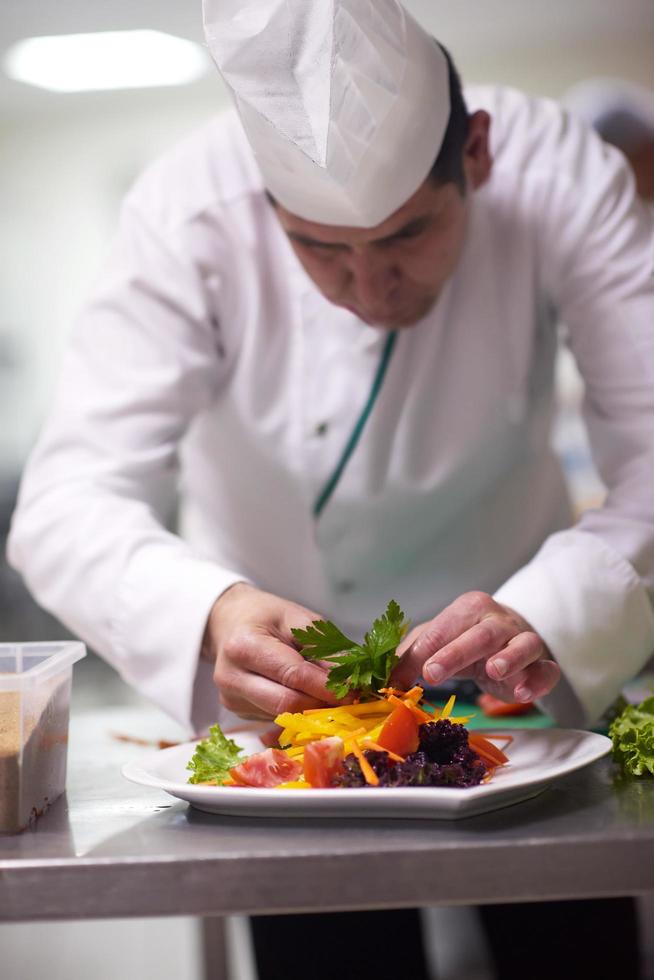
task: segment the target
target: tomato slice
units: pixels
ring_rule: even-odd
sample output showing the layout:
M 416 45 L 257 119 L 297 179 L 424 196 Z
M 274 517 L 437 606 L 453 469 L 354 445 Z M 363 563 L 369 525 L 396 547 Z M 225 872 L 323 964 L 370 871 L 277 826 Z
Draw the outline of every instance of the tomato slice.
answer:
M 385 723 L 376 742 L 382 747 L 403 757 L 417 750 L 419 742 L 419 724 L 413 712 L 406 706 L 400 702 L 396 706 Z
M 341 738 L 334 736 L 311 742 L 306 745 L 304 751 L 304 776 L 313 788 L 327 788 L 332 786 L 335 778 L 341 768 L 344 756 L 344 744 Z
M 296 780 L 302 771 L 302 765 L 289 757 L 286 753 L 279 749 L 269 748 L 264 751 L 251 755 L 242 763 L 230 769 L 229 774 L 234 781 L 240 786 L 261 787 L 273 787 L 285 782 Z
M 533 702 L 509 703 L 487 693 L 482 693 L 475 700 L 485 715 L 490 717 L 513 716 L 518 716 L 530 712 L 533 708 Z

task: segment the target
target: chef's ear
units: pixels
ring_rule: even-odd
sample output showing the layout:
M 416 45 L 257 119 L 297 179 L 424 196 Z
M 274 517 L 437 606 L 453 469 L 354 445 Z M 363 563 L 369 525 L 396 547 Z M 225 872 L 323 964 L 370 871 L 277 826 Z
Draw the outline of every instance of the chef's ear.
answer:
M 471 115 L 469 121 L 469 130 L 463 152 L 463 160 L 468 186 L 474 190 L 482 186 L 489 179 L 493 162 L 490 150 L 490 134 L 491 116 L 486 112 L 480 109 Z

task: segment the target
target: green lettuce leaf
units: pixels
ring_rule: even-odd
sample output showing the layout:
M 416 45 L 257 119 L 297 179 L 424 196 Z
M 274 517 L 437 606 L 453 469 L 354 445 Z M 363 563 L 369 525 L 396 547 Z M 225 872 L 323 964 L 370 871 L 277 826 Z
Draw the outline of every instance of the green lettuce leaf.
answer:
M 638 706 L 630 705 L 610 724 L 609 735 L 613 743 L 613 758 L 619 763 L 626 774 L 634 776 L 654 776 L 654 696 L 646 699 Z
M 244 760 L 243 749 L 232 740 L 227 738 L 217 724 L 210 727 L 209 736 L 198 744 L 194 754 L 186 768 L 194 773 L 189 779 L 189 783 L 198 783 L 215 780 L 220 784 L 227 776 L 230 769 Z

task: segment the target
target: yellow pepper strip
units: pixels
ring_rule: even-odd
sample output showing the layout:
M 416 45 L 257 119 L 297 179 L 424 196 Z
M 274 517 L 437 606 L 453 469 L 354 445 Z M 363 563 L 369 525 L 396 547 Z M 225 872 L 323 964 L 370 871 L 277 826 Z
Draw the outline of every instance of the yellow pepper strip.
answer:
M 314 732 L 318 734 L 325 734 L 330 731 L 333 726 L 333 722 L 330 722 L 327 717 L 321 718 L 311 717 L 307 717 L 301 714 L 295 715 L 290 715 L 287 713 L 276 718 L 274 723 L 281 724 L 282 728 L 290 732 L 295 731 L 301 731 Z
M 379 783 L 379 779 L 367 760 L 356 742 L 353 742 L 351 747 L 352 751 L 358 760 L 363 774 L 366 781 L 369 785 L 377 786 Z
M 341 720 L 339 719 L 351 720 L 359 714 L 359 709 L 368 706 L 351 704 L 317 709 L 309 709 L 292 717 L 305 718 L 318 718 L 322 717 L 330 720 Z M 375 709 L 379 710 L 378 704 L 374 704 Z
M 369 730 L 367 734 L 367 737 L 375 741 L 378 740 L 385 723 L 387 719 L 385 719 Z
M 302 779 L 297 780 L 289 781 L 278 785 L 274 788 L 279 789 L 308 789 L 312 788 L 310 783 Z
M 344 740 L 344 751 L 346 755 L 350 751 L 354 751 L 354 746 L 358 744 L 357 739 L 367 734 L 366 729 L 364 728 L 360 728 L 354 732 L 348 733 Z
M 345 740 L 359 734 L 369 734 L 372 729 L 381 729 L 387 717 L 385 714 L 381 720 L 377 717 L 370 717 L 359 719 L 359 725 L 355 728 L 344 726 L 335 722 L 324 730 L 319 732 L 313 730 L 305 731 L 294 731 L 286 728 L 279 737 L 279 744 L 286 749 L 295 748 L 326 737 L 337 736 Z
M 457 697 L 453 694 L 448 700 L 446 704 L 442 710 L 440 716 L 443 719 L 448 718 L 452 711 Z
M 432 709 L 433 712 L 432 721 L 436 721 L 443 717 L 447 717 L 442 714 L 442 709 L 430 702 L 422 702 L 423 706 Z M 467 724 L 470 720 L 476 716 L 476 712 L 466 716 L 456 716 L 450 715 L 449 719 L 452 723 L 461 724 Z
M 376 742 L 369 738 L 364 738 L 362 742 L 363 747 L 369 749 L 386 753 L 390 758 L 397 762 L 404 762 L 405 758 L 381 746 Z
M 423 708 L 427 708 L 431 709 L 432 713 L 432 720 L 435 721 L 439 719 L 441 715 L 441 709 L 436 705 L 430 702 L 422 701 Z
M 347 710 L 354 716 L 359 717 L 369 714 L 388 714 L 392 710 L 385 700 L 377 700 L 356 704 L 349 706 Z
M 323 717 L 316 715 L 308 720 L 314 723 L 317 722 L 331 726 L 333 725 L 344 726 L 357 727 L 361 724 L 359 717 L 350 712 L 343 709 L 339 710 L 338 709 L 331 711 L 327 711 Z M 306 720 L 304 724 L 298 727 L 302 728 L 306 726 Z M 318 709 L 323 712 L 326 709 Z

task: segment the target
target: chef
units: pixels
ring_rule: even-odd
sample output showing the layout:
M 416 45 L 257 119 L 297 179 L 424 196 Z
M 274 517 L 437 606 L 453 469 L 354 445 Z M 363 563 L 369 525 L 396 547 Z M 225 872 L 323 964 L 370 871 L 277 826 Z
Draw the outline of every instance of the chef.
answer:
M 654 348 L 652 219 L 635 198 L 633 180 L 621 156 L 550 103 L 498 88 L 470 89 L 464 98 L 451 59 L 396 1 L 204 0 L 206 40 L 236 106 L 151 166 L 128 196 L 104 276 L 74 330 L 52 412 L 26 469 L 9 542 L 9 557 L 39 601 L 111 662 L 124 678 L 196 732 L 230 713 L 262 719 L 328 702 L 323 669 L 301 660 L 289 630 L 321 615 L 359 635 L 394 597 L 413 621 L 396 681 L 467 676 L 506 700 L 538 699 L 563 724 L 586 725 L 596 720 L 654 649 Z M 558 317 L 569 325 L 570 344 L 586 384 L 585 418 L 607 501 L 573 525 L 560 464 L 549 445 Z M 166 500 L 176 486 L 182 503 L 175 531 L 165 525 Z
M 238 716 L 263 718 L 328 702 L 324 670 L 301 660 L 289 631 L 321 614 L 359 636 L 395 597 L 414 623 L 396 681 L 472 675 L 482 687 L 510 700 L 537 699 L 562 724 L 585 725 L 595 721 L 654 649 L 654 348 L 652 219 L 635 198 L 633 180 L 622 157 L 552 104 L 498 88 L 462 89 L 446 52 L 393 0 L 204 0 L 206 39 L 236 106 L 153 165 L 128 195 L 105 274 L 73 333 L 52 412 L 25 472 L 8 552 L 38 600 L 111 662 L 124 678 L 193 730 Z M 388 924 L 331 922 L 324 934 L 315 916 L 288 928 L 263 916 L 255 929 L 261 976 L 426 976 L 415 919 L 390 912 Z M 597 467 L 607 487 L 606 502 L 573 526 L 561 468 L 548 443 L 554 405 L 553 372 L 559 318 L 569 326 L 570 344 L 586 385 L 584 412 Z M 533 939 L 529 977 L 552 976 L 560 948 L 534 929 L 553 920 L 539 909 L 529 923 L 501 910 L 510 931 L 502 977 L 525 976 L 523 936 Z M 602 975 L 617 918 L 600 919 L 596 902 L 590 915 L 594 941 L 564 953 L 570 975 Z M 622 976 L 632 976 L 633 915 L 628 940 L 620 944 Z M 182 504 L 174 531 L 165 525 L 168 501 L 176 488 Z M 566 908 L 554 933 L 560 942 L 571 916 Z M 338 949 L 337 969 L 322 951 Z

